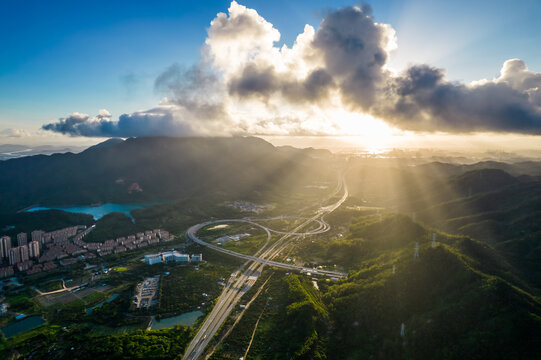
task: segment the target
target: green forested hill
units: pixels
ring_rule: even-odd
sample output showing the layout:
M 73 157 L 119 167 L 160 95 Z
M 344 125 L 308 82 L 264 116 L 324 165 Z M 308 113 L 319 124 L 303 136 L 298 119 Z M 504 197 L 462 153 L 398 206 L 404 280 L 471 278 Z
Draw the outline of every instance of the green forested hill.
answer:
M 177 138 L 158 137 L 154 138 L 131 138 L 121 142 L 116 141 L 90 148 L 78 154 L 67 153 L 48 156 L 40 155 L 0 162 L 0 212 L 12 212 L 28 206 L 38 204 L 43 206 L 86 205 L 103 202 L 144 202 L 177 199 L 193 195 L 213 193 L 242 194 L 249 197 L 258 192 L 269 193 L 289 188 L 303 180 L 327 176 L 323 166 L 312 166 L 314 159 L 301 151 L 292 156 L 281 151 L 262 139 L 250 137 L 212 138 Z M 132 187 L 135 182 L 139 188 Z
M 348 235 L 334 240 L 320 239 L 308 246 L 322 258 L 328 258 L 330 263 L 346 264 L 350 271 L 350 277 L 335 283 L 319 280 L 319 291 L 314 288 L 308 279 L 292 275 L 285 277 L 277 276 L 272 280 L 260 302 L 243 321 L 212 359 L 236 359 L 242 355 L 259 314 L 260 319 L 249 357 L 260 359 L 325 359 L 329 360 L 364 359 L 538 359 L 541 355 L 538 339 L 541 335 L 541 301 L 529 292 L 528 285 L 517 278 L 514 269 L 490 246 L 469 238 L 437 232 L 437 242 L 434 248 L 431 243 L 432 231 L 404 216 L 386 213 L 380 218 L 379 214 L 366 215 L 354 218 Z M 419 242 L 419 259 L 413 258 L 415 242 Z
M 353 225 L 353 234 L 343 242 L 361 241 L 370 249 L 358 255 L 359 270 L 353 272 L 349 279 L 338 285 L 330 286 L 324 297 L 333 325 L 329 340 L 328 359 L 535 359 L 541 356 L 538 339 L 541 334 L 541 302 L 523 288 L 505 261 L 492 248 L 473 240 L 439 234 L 439 242 L 435 248 L 430 247 L 429 233 L 406 219 L 393 218 L 369 224 L 366 218 Z M 413 260 L 414 239 L 407 234 L 415 233 L 420 244 L 420 258 Z M 401 323 L 405 323 L 405 337 L 400 336 Z
M 491 162 L 483 162 L 471 165 L 460 165 L 433 163 L 416 166 L 408 166 L 399 161 L 374 166 L 378 163 L 354 164 L 348 176 L 348 183 L 353 195 L 367 204 L 391 208 L 414 217 L 420 222 L 451 233 L 467 236 L 490 245 L 501 256 L 511 263 L 521 279 L 529 283 L 538 293 L 541 289 L 541 187 L 541 182 L 537 176 L 539 169 L 539 162 L 529 162 L 514 164 Z

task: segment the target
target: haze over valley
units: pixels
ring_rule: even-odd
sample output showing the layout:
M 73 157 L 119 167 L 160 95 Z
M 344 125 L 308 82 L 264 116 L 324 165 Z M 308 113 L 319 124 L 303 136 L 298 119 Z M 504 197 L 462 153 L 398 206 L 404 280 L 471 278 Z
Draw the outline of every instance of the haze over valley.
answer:
M 1 3 L 0 28 L 7 35 L 0 59 L 0 330 L 0 359 L 302 359 L 541 359 L 541 189 L 541 85 L 537 2 L 471 2 L 437 3 L 417 0 L 400 3 L 385 1 L 356 4 L 344 2 L 248 2 L 73 3 Z

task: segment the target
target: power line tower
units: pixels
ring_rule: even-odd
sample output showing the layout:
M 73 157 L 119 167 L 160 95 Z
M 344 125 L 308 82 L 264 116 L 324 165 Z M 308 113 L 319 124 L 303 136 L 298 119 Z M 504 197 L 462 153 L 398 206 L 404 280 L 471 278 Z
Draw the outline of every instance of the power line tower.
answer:
M 437 233 L 433 232 L 432 237 L 432 241 L 431 245 L 433 249 L 434 248 L 436 247 L 436 234 Z
M 415 243 L 414 252 L 414 260 L 420 259 L 419 258 L 419 243 L 417 242 Z

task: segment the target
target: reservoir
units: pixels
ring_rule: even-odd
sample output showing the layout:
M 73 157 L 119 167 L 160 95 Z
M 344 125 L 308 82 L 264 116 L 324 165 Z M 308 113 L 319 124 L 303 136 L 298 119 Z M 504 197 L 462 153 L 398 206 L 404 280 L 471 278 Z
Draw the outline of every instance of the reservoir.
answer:
M 203 312 L 199 311 L 194 311 L 179 315 L 174 317 L 166 318 L 159 320 L 155 319 L 152 324 L 151 330 L 156 330 L 163 329 L 172 328 L 176 325 L 194 326 L 193 325 L 199 317 L 203 315 Z
M 35 207 L 25 210 L 30 212 L 44 210 L 51 210 L 55 209 L 73 213 L 82 213 L 92 215 L 96 221 L 97 220 L 106 215 L 110 213 L 116 212 L 120 212 L 125 214 L 131 218 L 132 217 L 130 213 L 132 210 L 139 209 L 158 204 L 158 203 L 129 204 L 122 204 L 104 203 L 106 204 L 95 206 L 81 206 L 59 207 Z
M 40 316 L 32 316 L 12 323 L 0 329 L 4 334 L 6 338 L 9 338 L 33 329 L 41 325 L 45 322 Z

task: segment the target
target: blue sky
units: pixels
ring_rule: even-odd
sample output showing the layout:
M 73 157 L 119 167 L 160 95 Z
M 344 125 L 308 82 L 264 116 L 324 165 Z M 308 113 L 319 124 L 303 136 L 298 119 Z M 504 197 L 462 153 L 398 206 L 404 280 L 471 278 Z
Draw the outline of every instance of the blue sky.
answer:
M 3 0 L 0 7 L 0 128 L 38 129 L 41 125 L 73 112 L 95 114 L 99 109 L 106 108 L 115 116 L 153 107 L 161 97 L 152 90 L 155 78 L 173 62 L 188 66 L 196 62 L 210 22 L 218 12 L 226 12 L 230 1 L 31 1 Z M 376 21 L 391 24 L 397 33 L 398 49 L 392 54 L 391 65 L 400 68 L 412 63 L 426 63 L 446 69 L 448 79 L 467 82 L 497 76 L 504 61 L 511 58 L 521 58 L 533 71 L 541 71 L 541 32 L 539 28 L 541 2 L 533 0 L 511 1 L 403 1 L 381 0 L 370 2 Z M 281 41 L 290 45 L 306 23 L 317 26 L 327 9 L 356 4 L 348 1 L 238 1 L 255 10 L 281 32 Z

